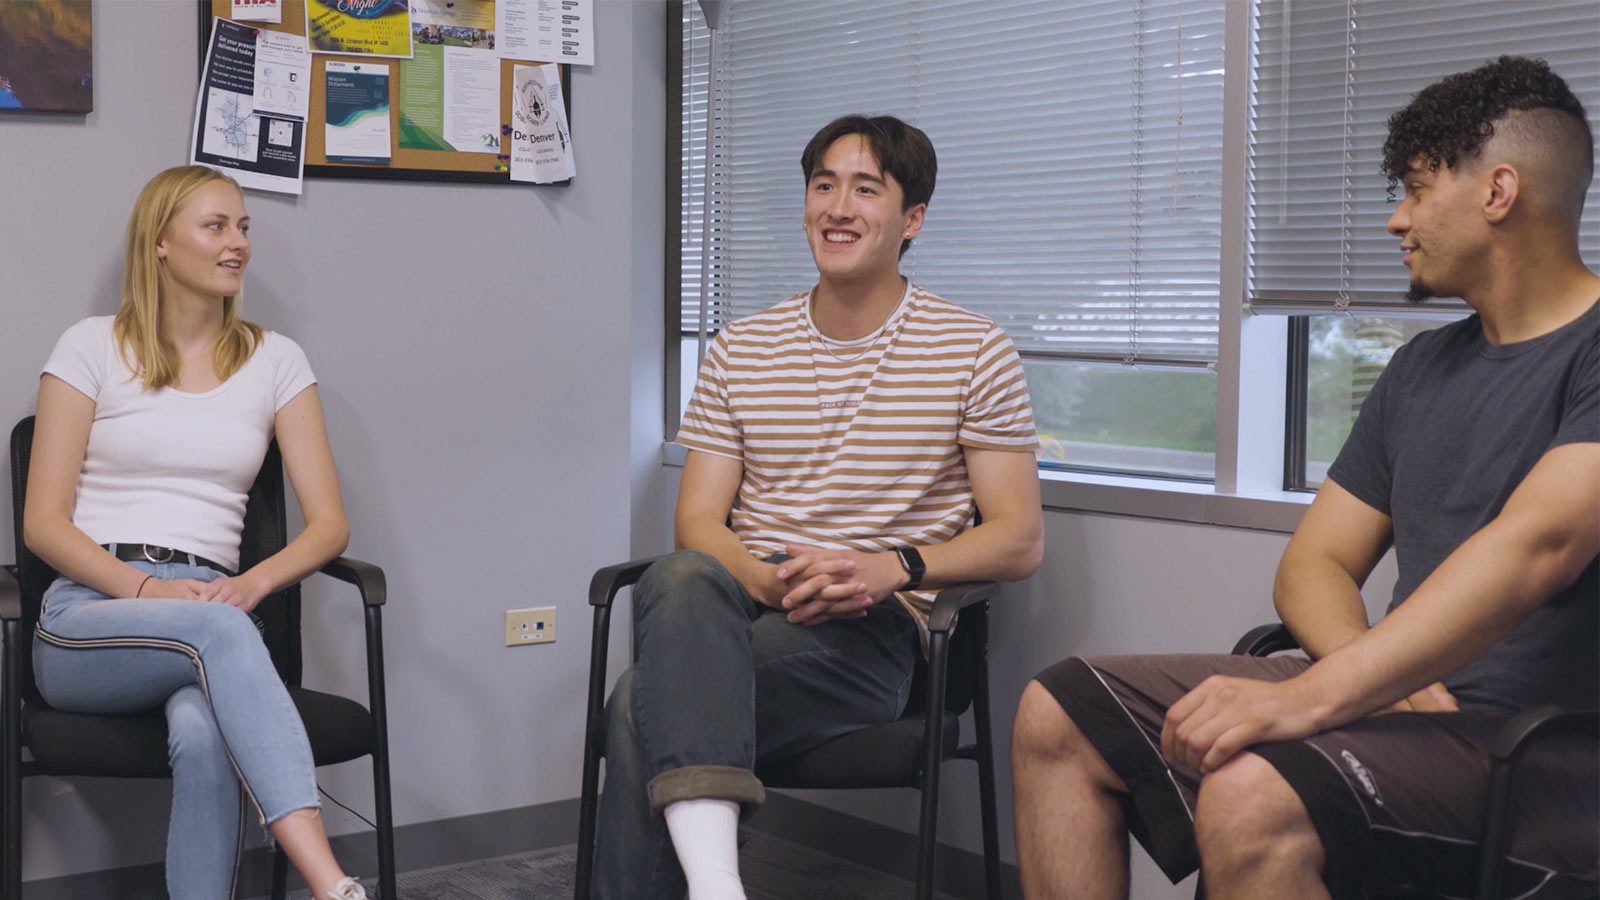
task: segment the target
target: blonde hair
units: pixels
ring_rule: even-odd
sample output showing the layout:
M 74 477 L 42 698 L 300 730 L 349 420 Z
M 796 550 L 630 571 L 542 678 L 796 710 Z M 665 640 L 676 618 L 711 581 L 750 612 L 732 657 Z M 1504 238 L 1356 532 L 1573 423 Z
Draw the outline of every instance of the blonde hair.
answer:
M 162 296 L 166 274 L 156 255 L 156 245 L 165 235 L 175 215 L 195 189 L 219 180 L 240 187 L 233 179 L 213 168 L 192 165 L 171 168 L 157 174 L 144 186 L 131 212 L 126 233 L 124 277 L 121 304 L 112 329 L 125 362 L 138 373 L 144 390 L 156 390 L 174 384 L 181 368 L 176 349 L 162 329 Z M 213 352 L 213 367 L 217 376 L 225 381 L 247 361 L 263 338 L 263 328 L 240 318 L 238 296 L 223 297 L 223 328 Z

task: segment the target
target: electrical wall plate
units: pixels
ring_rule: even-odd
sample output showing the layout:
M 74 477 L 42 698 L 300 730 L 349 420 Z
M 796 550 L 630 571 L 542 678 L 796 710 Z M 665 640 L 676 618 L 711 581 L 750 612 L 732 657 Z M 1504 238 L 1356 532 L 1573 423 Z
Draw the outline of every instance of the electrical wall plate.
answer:
M 550 643 L 556 641 L 556 617 L 557 611 L 555 607 L 539 607 L 507 610 L 505 614 L 504 629 L 505 646 L 519 646 L 533 644 Z

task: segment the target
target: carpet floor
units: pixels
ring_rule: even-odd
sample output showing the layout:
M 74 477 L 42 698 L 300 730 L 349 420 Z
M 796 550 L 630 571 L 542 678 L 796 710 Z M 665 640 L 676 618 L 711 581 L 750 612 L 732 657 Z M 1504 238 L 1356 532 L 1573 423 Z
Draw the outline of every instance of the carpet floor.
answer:
M 740 867 L 749 900 L 899 900 L 912 895 L 912 882 L 758 832 L 747 832 L 748 839 L 741 849 Z M 568 846 L 431 870 L 403 873 L 400 877 L 400 900 L 563 900 L 572 897 L 576 848 Z M 290 893 L 291 900 L 309 900 L 307 891 Z M 943 893 L 935 895 L 942 900 L 956 900 Z M 368 880 L 368 891 L 376 891 L 373 882 Z

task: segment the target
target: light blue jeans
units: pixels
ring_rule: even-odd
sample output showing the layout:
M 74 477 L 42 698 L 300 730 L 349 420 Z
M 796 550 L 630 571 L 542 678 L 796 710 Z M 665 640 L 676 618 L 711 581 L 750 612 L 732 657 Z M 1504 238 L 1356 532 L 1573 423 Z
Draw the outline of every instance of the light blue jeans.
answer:
M 166 859 L 167 889 L 173 900 L 215 900 L 235 897 L 237 863 L 244 844 L 246 811 L 240 792 L 249 797 L 266 824 L 300 808 L 319 808 L 312 756 L 304 727 L 250 616 L 236 607 L 190 600 L 116 599 L 61 577 L 47 589 L 34 645 L 34 670 L 40 693 L 51 706 L 65 711 L 100 714 L 132 714 L 164 709 L 169 731 L 169 758 L 175 778 Z M 133 562 L 133 566 L 161 580 L 188 578 L 207 583 L 223 576 L 215 570 L 188 565 Z

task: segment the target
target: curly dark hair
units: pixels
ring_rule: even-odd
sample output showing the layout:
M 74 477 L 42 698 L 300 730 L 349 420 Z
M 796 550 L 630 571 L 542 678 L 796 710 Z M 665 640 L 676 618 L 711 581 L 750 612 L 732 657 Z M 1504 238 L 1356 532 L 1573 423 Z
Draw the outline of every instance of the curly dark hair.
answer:
M 1417 93 L 1410 103 L 1389 117 L 1381 169 L 1392 189 L 1419 157 L 1429 171 L 1437 171 L 1441 165 L 1454 169 L 1460 161 L 1475 157 L 1496 131 L 1495 124 L 1509 113 L 1548 110 L 1562 115 L 1541 116 L 1541 125 L 1548 123 L 1564 133 L 1556 142 L 1570 145 L 1565 161 L 1588 170 L 1593 167 L 1593 140 L 1582 103 L 1542 59 L 1503 56 L 1476 69 L 1448 76 Z

